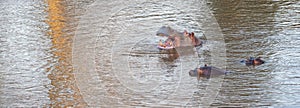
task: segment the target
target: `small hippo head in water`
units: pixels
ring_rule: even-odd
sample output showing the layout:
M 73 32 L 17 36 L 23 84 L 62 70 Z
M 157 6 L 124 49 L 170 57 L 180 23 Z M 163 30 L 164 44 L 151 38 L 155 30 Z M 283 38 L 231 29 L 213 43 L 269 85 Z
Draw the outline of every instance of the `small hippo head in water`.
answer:
M 264 64 L 266 62 L 262 60 L 261 57 L 253 58 L 255 57 L 250 57 L 250 58 L 246 60 L 242 60 L 241 63 L 245 63 L 247 66 L 254 65 L 252 66 Z
M 192 69 L 189 73 L 190 76 L 196 76 L 209 75 L 211 71 L 211 68 L 213 67 L 205 65 L 204 67 L 197 68 L 193 70 Z
M 189 73 L 190 76 L 199 77 L 205 77 L 210 78 L 211 75 L 216 75 L 216 76 L 220 75 L 224 75 L 229 72 L 226 71 L 212 66 L 207 66 L 205 63 L 205 66 L 199 68 L 193 69 L 195 70 L 190 70 Z

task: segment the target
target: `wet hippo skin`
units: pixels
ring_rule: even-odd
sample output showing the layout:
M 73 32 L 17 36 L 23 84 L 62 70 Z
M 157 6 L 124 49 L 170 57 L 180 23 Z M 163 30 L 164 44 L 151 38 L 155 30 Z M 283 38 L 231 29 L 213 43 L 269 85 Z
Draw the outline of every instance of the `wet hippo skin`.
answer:
M 248 66 L 252 66 L 251 65 L 253 66 L 260 65 L 265 63 L 265 61 L 260 58 L 262 57 L 253 58 L 255 57 L 250 57 L 250 58 L 245 60 L 241 60 L 240 62 Z
M 205 65 L 205 66 L 198 68 L 193 69 L 195 70 L 190 70 L 189 73 L 190 76 L 199 77 L 205 77 L 210 78 L 211 76 L 215 76 L 224 75 L 230 72 L 227 72 L 229 71 L 223 70 L 213 66 L 209 66 Z
M 163 26 L 157 31 L 156 35 L 159 36 L 166 36 L 170 39 L 172 39 L 175 43 L 175 45 L 176 47 L 183 46 L 182 44 L 186 44 L 187 43 L 183 43 L 182 40 L 186 38 L 189 38 L 191 42 L 188 43 L 191 44 L 196 47 L 197 46 L 201 46 L 203 42 L 199 39 L 196 37 L 195 36 L 193 32 L 192 33 L 188 33 L 189 36 L 185 36 L 185 32 L 180 32 L 168 26 Z

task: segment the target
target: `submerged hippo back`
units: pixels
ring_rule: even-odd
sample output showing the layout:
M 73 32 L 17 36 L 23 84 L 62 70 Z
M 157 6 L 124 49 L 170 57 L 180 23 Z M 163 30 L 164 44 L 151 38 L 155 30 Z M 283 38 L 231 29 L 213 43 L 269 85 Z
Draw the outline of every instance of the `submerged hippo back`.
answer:
M 204 72 L 200 75 L 198 75 L 197 69 L 199 69 L 199 68 L 197 68 L 193 70 L 192 69 L 189 73 L 190 76 L 201 76 L 209 78 L 215 76 L 224 75 L 229 72 L 226 71 L 212 66 L 203 66 L 205 67 L 200 67 L 200 69 L 201 70 Z
M 223 75 L 229 72 L 226 71 L 215 67 L 211 67 L 211 75 Z
M 218 77 L 216 76 L 224 75 L 228 72 L 226 71 L 212 66 L 207 66 L 199 68 L 204 71 L 202 72 L 204 72 L 202 76 L 206 77 L 207 78 Z

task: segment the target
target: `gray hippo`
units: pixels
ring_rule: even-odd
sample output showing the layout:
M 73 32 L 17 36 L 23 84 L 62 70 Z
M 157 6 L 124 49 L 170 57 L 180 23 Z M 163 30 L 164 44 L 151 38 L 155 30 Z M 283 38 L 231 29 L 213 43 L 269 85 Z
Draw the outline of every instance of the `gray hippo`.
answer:
M 179 32 L 176 30 L 175 30 L 168 26 L 164 26 L 162 27 L 157 31 L 156 35 L 159 36 L 167 36 L 168 38 L 165 42 L 165 43 L 160 42 L 159 45 L 161 46 L 165 46 L 163 45 L 168 46 L 171 41 L 173 46 L 174 44 L 174 47 L 178 47 L 181 46 L 182 40 L 186 39 L 184 38 L 189 38 L 192 45 L 196 47 L 197 46 L 201 46 L 203 42 L 195 36 L 194 32 L 188 33 L 185 29 L 184 32 Z M 166 44 L 168 45 L 165 45 Z
M 209 78 L 212 76 L 215 76 L 224 75 L 228 73 L 231 73 L 229 72 L 218 68 L 211 66 L 207 66 L 205 63 L 205 66 L 199 68 L 193 69 L 195 70 L 190 70 L 189 73 L 190 76 L 194 76 L 198 78 L 200 77 L 204 77 Z

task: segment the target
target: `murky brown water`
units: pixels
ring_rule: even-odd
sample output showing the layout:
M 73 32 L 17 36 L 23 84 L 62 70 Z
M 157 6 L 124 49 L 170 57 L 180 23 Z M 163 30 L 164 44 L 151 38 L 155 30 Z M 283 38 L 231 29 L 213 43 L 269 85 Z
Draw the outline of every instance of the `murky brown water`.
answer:
M 0 60 L 1 67 L 0 76 L 0 107 L 88 107 L 194 107 L 211 105 L 211 107 L 233 106 L 252 107 L 291 107 L 300 105 L 299 69 L 300 65 L 300 15 L 300 1 L 266 1 L 242 0 L 172 1 L 138 1 L 130 0 L 126 2 L 116 1 L 68 1 L 62 0 L 32 1 L 4 0 L 0 2 L 1 13 L 0 24 Z M 183 48 L 169 54 L 157 50 L 155 45 L 161 37 L 154 36 L 156 32 L 162 25 L 169 25 L 178 30 L 194 31 L 197 36 L 207 40 L 203 47 L 194 48 L 190 47 Z M 228 75 L 209 79 L 201 78 L 198 82 L 196 77 L 190 77 L 187 72 L 204 63 L 234 72 Z M 242 65 L 239 61 L 250 56 L 261 56 L 267 63 L 260 66 L 250 67 Z M 209 12 L 212 12 L 215 18 L 211 17 Z

